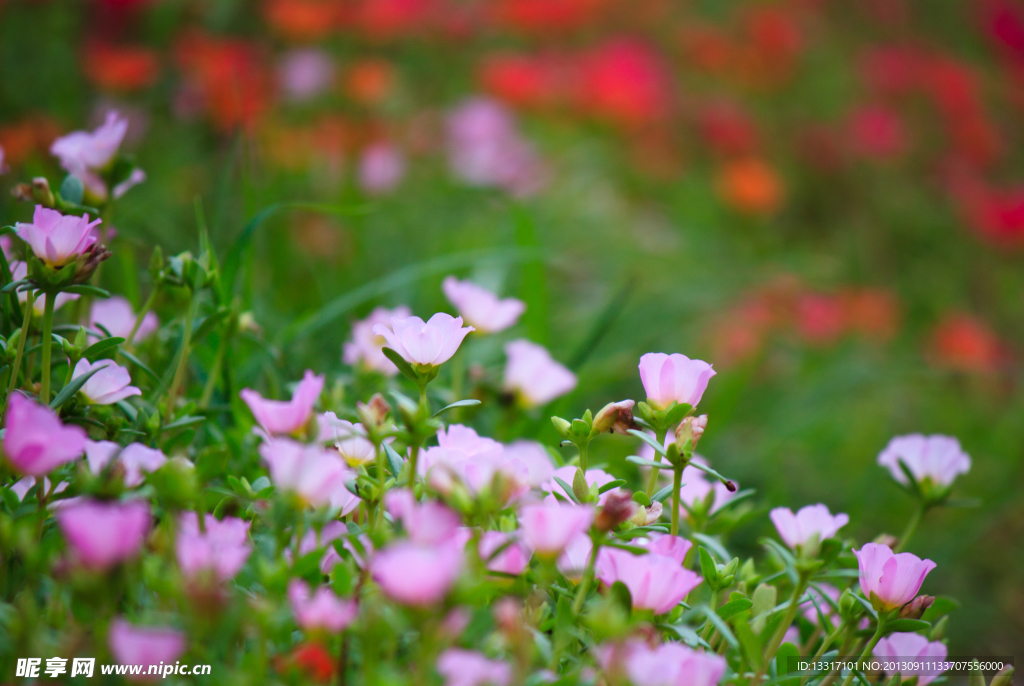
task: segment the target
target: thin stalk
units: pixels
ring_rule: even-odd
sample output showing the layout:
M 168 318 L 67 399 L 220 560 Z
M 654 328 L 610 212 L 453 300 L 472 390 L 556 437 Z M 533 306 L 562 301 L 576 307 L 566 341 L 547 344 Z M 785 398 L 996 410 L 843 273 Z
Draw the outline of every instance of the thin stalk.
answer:
M 786 630 L 791 626 L 799 607 L 798 601 L 806 589 L 809 578 L 807 572 L 801 572 L 786 614 L 783 621 L 776 630 L 762 660 L 762 664 L 751 682 L 750 686 L 758 686 L 763 676 L 768 664 L 774 657 L 785 635 Z
M 49 404 L 50 398 L 52 331 L 54 312 L 55 294 L 49 291 L 45 294 L 45 305 L 43 319 L 42 342 L 42 373 L 40 398 L 45 405 Z
M 225 331 L 218 348 L 214 363 L 211 367 L 208 376 L 200 402 L 200 408 L 204 409 L 208 408 L 213 392 L 216 387 L 216 383 L 219 376 L 228 345 L 230 334 Z
M 707 618 L 701 634 L 701 638 L 707 640 L 708 637 L 713 627 L 710 618 Z M 718 590 L 716 589 L 711 592 L 709 606 L 712 612 L 716 611 L 718 600 Z
M 190 350 L 190 342 L 194 320 L 199 300 L 198 293 L 194 291 L 186 316 L 183 332 L 183 336 L 176 369 L 170 389 L 168 393 L 165 417 L 165 421 L 169 422 L 173 419 L 174 408 L 183 378 Z
M 832 632 L 825 636 L 820 647 L 810 661 L 812 664 L 817 662 L 824 654 L 831 644 L 846 627 L 846 619 L 832 631 Z M 810 675 L 806 675 L 801 679 L 800 686 L 804 686 Z
M 419 452 L 420 448 L 419 444 L 415 442 L 410 452 L 409 466 L 410 470 L 407 486 L 414 492 L 415 482 L 417 472 Z
M 655 493 L 660 472 L 660 468 L 658 467 L 651 468 L 651 472 L 646 491 L 646 496 L 651 497 Z M 660 431 L 656 433 L 656 440 L 659 445 L 664 445 L 666 431 Z M 655 451 L 654 460 L 660 463 L 660 457 Z
M 376 445 L 376 464 L 378 472 L 379 486 L 379 490 L 377 506 L 374 515 L 374 530 L 379 532 L 383 516 L 384 503 L 385 483 L 386 479 L 385 470 L 385 456 L 382 446 Z
M 33 311 L 34 291 L 29 290 L 27 297 L 25 315 L 22 326 L 15 358 L 14 363 L 11 369 L 7 392 L 5 396 L 3 409 L 6 410 L 6 404 L 12 393 L 17 386 L 17 381 L 24 352 L 25 346 L 25 342 L 29 334 L 30 327 Z
M 580 441 L 578 445 L 580 467 L 582 470 L 585 477 L 588 466 L 589 450 L 588 441 Z
M 589 563 L 583 578 L 577 590 L 577 594 L 573 604 L 572 610 L 574 615 L 578 615 L 588 592 L 595 572 L 595 563 L 597 558 L 600 545 L 595 540 Z
M 871 638 L 860 655 L 858 662 L 862 662 L 868 657 L 875 646 L 882 636 L 885 628 L 885 622 L 880 613 L 875 634 Z M 841 686 L 849 686 L 853 679 L 856 670 L 850 670 L 843 682 Z
M 912 537 L 921 521 L 927 509 L 923 499 L 919 499 L 903 533 L 894 551 L 896 553 L 903 551 Z
M 679 509 L 680 494 L 682 482 L 682 473 L 683 469 L 681 465 L 674 467 L 673 478 L 672 506 L 671 521 L 671 528 L 670 532 L 672 536 L 677 536 L 679 527 Z
M 159 283 L 157 283 L 152 290 L 142 308 L 137 315 L 132 329 L 125 343 L 126 347 L 131 347 L 135 336 L 145 316 L 152 307 L 159 291 Z

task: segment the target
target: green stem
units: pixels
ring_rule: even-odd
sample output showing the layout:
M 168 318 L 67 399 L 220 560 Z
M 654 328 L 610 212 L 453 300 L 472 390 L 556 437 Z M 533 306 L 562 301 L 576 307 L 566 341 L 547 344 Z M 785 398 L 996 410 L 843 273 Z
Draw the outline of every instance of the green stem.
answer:
M 173 419 L 174 408 L 183 378 L 190 349 L 190 342 L 194 320 L 199 300 L 198 293 L 194 292 L 186 314 L 181 345 L 177 365 L 171 386 L 168 393 L 165 414 L 165 421 L 169 422 Z
M 229 342 L 230 334 L 226 329 L 221 339 L 214 362 L 210 369 L 208 376 L 200 402 L 200 408 L 207 409 L 217 382 Z
M 420 447 L 418 443 L 415 443 L 412 447 L 410 453 L 409 466 L 410 470 L 407 485 L 410 490 L 414 491 L 418 465 L 418 460 Z
M 589 563 L 579 587 L 574 601 L 572 610 L 574 615 L 578 615 L 589 590 L 595 571 L 595 565 L 600 545 L 598 541 L 594 541 Z
M 27 295 L 25 315 L 24 318 L 15 358 L 14 363 L 11 369 L 7 392 L 5 396 L 3 409 L 6 410 L 6 404 L 12 393 L 17 386 L 17 381 L 24 352 L 26 339 L 29 334 L 30 327 L 33 311 L 34 291 L 29 290 Z
M 385 470 L 385 459 L 384 450 L 381 445 L 376 445 L 376 464 L 378 472 L 379 486 L 379 491 L 376 510 L 374 514 L 374 530 L 379 531 L 383 519 L 385 484 L 386 479 Z
M 858 662 L 862 662 L 868 657 L 875 646 L 882 636 L 885 628 L 885 620 L 880 613 L 878 620 L 876 631 L 861 653 Z M 856 670 L 851 669 L 842 683 L 842 686 L 849 686 L 853 679 Z
M 49 291 L 45 294 L 45 306 L 43 318 L 42 341 L 42 373 L 40 398 L 45 405 L 49 404 L 50 398 L 52 331 L 54 308 L 55 294 Z
M 681 465 L 674 467 L 673 480 L 672 505 L 671 522 L 671 528 L 670 532 L 672 536 L 678 536 L 679 524 L 680 494 L 682 482 L 682 473 L 683 469 Z
M 846 619 L 832 631 L 832 632 L 825 636 L 820 647 L 810 661 L 812 664 L 818 662 L 831 644 L 846 627 Z M 800 686 L 804 686 L 810 675 L 806 675 L 801 679 Z
M 750 686 L 757 686 L 760 682 L 769 663 L 774 657 L 780 646 L 787 630 L 791 626 L 799 607 L 799 600 L 806 589 L 810 576 L 805 572 L 801 572 L 784 619 L 775 632 L 762 660 L 762 664 L 751 682 Z
M 915 532 L 923 517 L 927 509 L 923 499 L 919 499 L 903 533 L 899 540 L 894 552 L 898 553 L 904 550 Z
M 585 478 L 588 466 L 589 449 L 588 440 L 584 440 L 578 444 L 580 467 L 582 470 Z
M 159 291 L 159 283 L 157 283 L 152 290 L 142 308 L 137 315 L 132 329 L 125 343 L 126 347 L 131 347 L 135 336 L 145 316 L 152 307 Z
M 718 590 L 716 589 L 711 592 L 709 603 L 709 606 L 712 612 L 716 611 L 718 602 Z M 705 620 L 705 624 L 702 631 L 701 638 L 707 640 L 713 626 L 709 618 Z
M 651 468 L 651 472 L 646 491 L 646 496 L 651 497 L 655 493 L 660 472 L 660 468 L 656 467 Z M 664 445 L 664 442 L 666 431 L 658 431 L 656 434 L 656 438 L 658 445 Z M 661 457 L 655 451 L 654 460 L 660 462 Z

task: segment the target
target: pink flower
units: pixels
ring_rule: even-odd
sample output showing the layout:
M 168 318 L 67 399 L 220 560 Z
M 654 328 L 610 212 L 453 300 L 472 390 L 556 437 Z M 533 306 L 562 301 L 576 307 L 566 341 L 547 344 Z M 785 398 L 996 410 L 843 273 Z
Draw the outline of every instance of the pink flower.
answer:
M 585 533 L 578 533 L 571 538 L 558 558 L 556 566 L 567 578 L 577 581 L 581 579 L 589 565 L 593 549 L 593 542 L 590 536 Z
M 180 517 L 176 545 L 178 565 L 185 577 L 193 579 L 206 572 L 211 572 L 218 581 L 226 581 L 234 577 L 245 564 L 252 551 L 252 547 L 247 541 L 250 523 L 232 516 L 219 520 L 208 514 L 204 515 L 204 532 L 200 530 L 197 514 L 193 512 L 185 512 Z
M 710 378 L 716 374 L 711 365 L 700 360 L 693 360 L 681 354 L 647 353 L 640 358 L 639 371 L 649 404 L 659 409 L 664 409 L 673 402 L 696 407 L 707 387 Z
M 373 333 L 384 337 L 388 346 L 401 356 L 408 363 L 427 367 L 438 366 L 450 359 L 458 349 L 466 335 L 475 329 L 471 327 L 462 327 L 462 317 L 454 318 L 445 313 L 436 313 L 426 322 L 415 316 L 403 318 L 391 318 L 391 328 L 383 324 L 376 324 L 373 328 Z
M 64 169 L 78 177 L 83 172 L 102 169 L 111 163 L 128 130 L 128 119 L 120 116 L 116 111 L 109 111 L 103 124 L 93 132 L 76 131 L 55 140 L 51 147 L 51 153 L 59 158 Z
M 463 564 L 463 542 L 455 537 L 435 545 L 419 545 L 411 541 L 398 541 L 375 553 L 371 565 L 372 576 L 388 597 L 402 604 L 416 606 L 427 606 L 437 603 L 445 597 L 461 571 Z
M 52 267 L 63 267 L 90 249 L 98 240 L 92 229 L 102 221 L 98 219 L 90 223 L 88 213 L 81 217 L 73 215 L 63 215 L 59 212 L 37 204 L 32 223 L 18 222 L 15 227 L 17 235 L 29 245 L 36 257 Z
M 301 101 L 309 99 L 329 88 L 334 78 L 334 65 L 329 55 L 319 49 L 293 49 L 284 55 L 278 64 L 278 77 L 284 93 L 290 100 Z
M 436 664 L 437 671 L 445 680 L 445 686 L 507 686 L 511 683 L 512 673 L 511 666 L 505 662 L 486 658 L 483 654 L 473 651 L 456 648 L 449 648 L 440 655 Z
M 878 457 L 878 464 L 888 468 L 894 479 L 903 484 L 908 484 L 908 479 L 898 463 L 902 460 L 917 482 L 929 481 L 933 484 L 942 487 L 949 486 L 959 474 L 967 474 L 971 465 L 970 457 L 962 451 L 960 444 L 955 438 L 939 435 L 926 436 L 919 434 L 894 437 Z
M 108 441 L 94 441 L 86 439 L 85 450 L 88 465 L 92 473 L 98 475 L 115 457 L 123 465 L 124 473 L 124 483 L 129 489 L 141 485 L 144 480 L 144 474 L 158 470 L 167 462 L 167 458 L 160 450 L 151 448 L 139 443 L 133 443 L 123 448 L 119 444 Z
M 372 462 L 376 459 L 376 450 L 373 444 L 367 437 L 366 431 L 362 424 L 355 423 L 337 418 L 334 412 L 328 412 L 319 416 L 320 429 L 318 442 L 331 442 L 348 465 L 354 467 Z
M 519 575 L 525 570 L 531 556 L 530 551 L 521 542 L 513 540 L 511 535 L 503 532 L 493 531 L 485 531 L 481 537 L 478 548 L 479 554 L 489 570 L 512 575 Z M 494 557 L 490 557 L 499 549 L 507 544 L 510 540 L 514 541 Z
M 610 653 L 605 668 L 611 670 L 622 669 L 631 683 L 646 686 L 716 686 L 724 674 L 727 664 L 724 658 L 713 653 L 699 652 L 679 643 L 667 642 L 652 648 L 640 641 L 632 641 L 622 646 L 616 646 Z
M 500 299 L 492 292 L 469 281 L 460 281 L 450 275 L 443 281 L 442 288 L 447 299 L 455 306 L 466 322 L 482 333 L 494 333 L 502 331 L 514 325 L 526 308 L 526 304 L 515 298 Z
M 489 438 L 481 437 L 471 428 L 461 425 L 451 425 L 438 431 L 438 446 L 429 448 L 421 455 L 417 468 L 419 474 L 426 477 L 433 486 L 444 493 L 450 491 L 452 477 L 458 479 L 473 495 L 477 495 L 492 484 L 496 475 L 500 473 L 511 485 L 508 495 L 510 499 L 515 499 L 528 489 L 529 468 L 517 458 L 506 456 L 502 444 Z
M 406 169 L 406 163 L 405 158 L 399 149 L 388 143 L 374 143 L 363 150 L 359 162 L 359 186 L 368 193 L 376 195 L 387 193 L 395 189 L 401 182 L 405 175 Z
M 555 469 L 552 459 L 543 445 L 535 441 L 523 440 L 518 440 L 504 446 L 505 457 L 519 461 L 527 467 L 527 484 L 532 487 L 538 487 L 550 479 Z
M 805 544 L 814 536 L 820 542 L 833 537 L 841 527 L 845 526 L 849 521 L 849 517 L 844 513 L 832 515 L 824 504 L 803 506 L 795 515 L 789 508 L 774 508 L 770 513 L 770 518 L 777 529 L 781 538 L 790 548 L 794 549 Z
M 63 464 L 79 457 L 84 452 L 86 432 L 78 426 L 64 426 L 52 410 L 31 400 L 16 391 L 8 398 L 8 407 L 5 418 L 6 431 L 3 440 L 3 449 L 9 462 L 18 473 L 35 476 L 42 476 Z
M 589 529 L 595 514 L 592 507 L 565 503 L 558 503 L 551 497 L 541 504 L 532 504 L 522 507 L 519 517 L 523 541 L 538 554 L 548 557 L 554 557 L 562 551 L 574 535 L 585 532 Z
M 818 608 L 821 610 L 821 614 L 834 623 L 838 615 L 835 608 L 829 599 L 837 604 L 842 593 L 835 587 L 826 583 L 817 583 L 817 588 L 813 586 L 808 589 L 808 596 L 812 597 L 816 601 L 817 607 L 812 603 L 808 603 L 803 607 L 802 612 L 805 618 L 813 624 L 819 624 L 820 620 Z M 818 589 L 824 592 L 827 598 L 822 595 Z
M 683 567 L 673 559 L 659 555 L 634 555 L 627 551 L 603 547 L 599 552 L 596 567 L 596 577 L 609 586 L 619 580 L 630 590 L 634 609 L 651 609 L 657 614 L 662 614 L 671 610 L 702 582 L 702 577 Z
M 118 663 L 144 665 L 142 676 L 132 678 L 136 680 L 145 680 L 155 678 L 146 675 L 149 665 L 174 664 L 184 651 L 186 646 L 185 634 L 169 627 L 141 627 L 132 625 L 120 617 L 112 622 L 109 634 L 109 644 L 112 655 Z
M 141 395 L 141 390 L 136 387 L 130 385 L 131 381 L 130 375 L 127 369 L 116 364 L 113 360 L 103 359 L 91 363 L 85 357 L 77 363 L 72 378 L 77 378 L 97 370 L 85 383 L 79 391 L 90 404 L 101 405 L 110 405 L 132 396 Z
M 28 266 L 26 262 L 20 261 L 11 261 L 10 266 L 13 282 L 26 278 L 28 275 Z M 54 311 L 58 310 L 67 303 L 73 301 L 78 300 L 80 296 L 76 294 L 62 292 L 57 294 L 54 300 Z M 37 292 L 33 304 L 33 314 L 38 317 L 42 317 L 45 311 L 45 297 L 41 292 Z M 28 291 L 19 291 L 17 295 L 19 302 L 23 305 L 27 302 L 28 296 Z
M 929 642 L 927 638 L 917 633 L 901 632 L 895 632 L 884 638 L 880 639 L 873 650 L 873 655 L 881 661 L 944 661 L 948 653 L 946 645 L 937 641 Z M 914 676 L 918 677 L 917 682 L 918 686 L 925 686 L 935 680 L 939 675 L 936 670 L 921 669 L 921 670 L 906 669 L 900 673 L 904 680 Z M 895 672 L 889 672 L 891 676 Z
M 663 556 L 675 561 L 677 565 L 682 565 L 687 553 L 692 547 L 692 542 L 679 536 L 657 533 L 651 533 L 645 542 L 643 539 L 635 539 L 633 543 L 647 549 L 650 554 Z
M 927 574 L 937 565 L 929 559 L 922 560 L 911 553 L 894 554 L 890 548 L 884 545 L 873 543 L 867 543 L 858 551 L 853 551 L 858 560 L 860 585 L 862 593 L 871 600 L 873 605 L 885 610 L 891 610 L 904 605 L 915 598 Z
M 410 317 L 411 311 L 405 305 L 391 310 L 380 307 L 374 309 L 366 319 L 355 322 L 352 326 L 352 340 L 343 344 L 343 363 L 353 366 L 359 365 L 367 369 L 390 375 L 398 374 L 398 368 L 383 354 L 382 349 L 386 343 L 385 338 L 373 332 L 375 325 L 388 325 L 393 318 L 402 319 Z
M 519 339 L 505 344 L 505 350 L 508 360 L 504 373 L 503 385 L 507 391 L 514 392 L 520 401 L 527 407 L 541 406 L 569 392 L 576 387 L 577 378 L 570 370 L 553 360 L 546 348 L 523 339 Z
M 358 608 L 355 601 L 341 599 L 326 587 L 318 587 L 311 597 L 309 585 L 304 581 L 294 578 L 288 585 L 288 598 L 298 624 L 305 630 L 323 630 L 336 633 L 341 631 L 352 623 L 358 614 Z
M 419 545 L 435 545 L 451 539 L 460 530 L 461 522 L 459 515 L 445 505 L 436 501 L 416 502 L 411 491 L 405 488 L 388 491 L 384 501 L 386 509 L 396 520 L 400 520 L 410 540 Z
M 276 438 L 263 443 L 258 450 L 268 464 L 271 479 L 277 488 L 295 493 L 314 507 L 327 506 L 340 509 L 341 516 L 348 515 L 361 501 L 345 487 L 345 483 L 352 475 L 337 454 L 317 446 L 305 445 L 286 438 Z
M 302 380 L 296 387 L 291 400 L 287 402 L 264 399 L 259 393 L 247 388 L 240 391 L 240 397 L 249 407 L 255 419 L 267 433 L 273 435 L 298 433 L 306 426 L 313 414 L 313 408 L 323 389 L 324 377 L 315 375 L 311 370 L 307 370 Z
M 106 503 L 84 498 L 75 504 L 61 509 L 54 515 L 77 560 L 90 569 L 104 570 L 133 557 L 138 553 L 149 530 L 151 521 L 149 504 L 141 501 L 133 501 L 126 503 Z
M 540 486 L 542 491 L 559 495 L 567 500 L 571 500 L 565 489 L 553 479 L 557 477 L 569 485 L 573 485 L 577 467 L 570 465 L 555 469 L 551 479 Z M 588 486 L 595 485 L 599 488 L 615 480 L 615 477 L 600 469 L 588 469 L 584 476 Z M 621 489 L 616 488 L 601 494 L 598 500 L 598 505 L 603 505 L 608 498 L 615 492 L 621 492 Z
M 128 300 L 119 296 L 114 296 L 107 299 L 99 299 L 94 301 L 90 314 L 90 327 L 98 330 L 101 326 L 113 337 L 128 338 L 136 320 L 136 314 Z M 151 311 L 145 314 L 136 333 L 134 342 L 142 342 L 158 329 L 159 321 L 155 313 Z

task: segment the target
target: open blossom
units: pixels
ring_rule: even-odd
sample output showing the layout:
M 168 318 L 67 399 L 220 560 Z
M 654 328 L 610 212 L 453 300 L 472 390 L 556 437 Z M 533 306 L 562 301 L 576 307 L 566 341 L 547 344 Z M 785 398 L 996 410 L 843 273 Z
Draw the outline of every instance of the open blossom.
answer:
M 125 664 L 158 665 L 162 663 L 173 664 L 185 650 L 186 644 L 185 635 L 180 631 L 167 627 L 143 627 L 132 625 L 120 617 L 112 621 L 108 639 L 111 652 L 117 662 Z M 144 675 L 137 680 L 144 679 Z
M 571 538 L 557 559 L 556 565 L 560 572 L 568 578 L 577 581 L 582 578 L 589 564 L 593 549 L 593 541 L 587 533 L 578 533 Z
M 878 464 L 887 468 L 898 483 L 907 484 L 908 478 L 898 463 L 902 461 L 918 483 L 927 480 L 938 486 L 949 486 L 959 474 L 967 473 L 971 465 L 970 457 L 961 449 L 960 442 L 956 438 L 940 435 L 925 436 L 920 434 L 913 434 L 893 438 L 878 457 Z
M 594 509 L 590 506 L 560 503 L 550 496 L 544 503 L 526 505 L 522 507 L 519 517 L 523 541 L 538 554 L 549 557 L 557 556 L 566 546 L 572 537 L 589 529 L 594 517 Z
M 401 151 L 396 147 L 388 143 L 377 143 L 369 146 L 362 151 L 359 163 L 359 185 L 366 193 L 377 195 L 392 191 L 400 184 L 406 173 L 406 161 Z
M 515 540 L 512 535 L 497 531 L 485 531 L 481 536 L 478 548 L 479 555 L 490 571 L 514 575 L 519 575 L 525 570 L 531 556 L 530 552 L 522 542 Z M 503 550 L 495 555 L 495 553 L 504 546 Z
M 118 563 L 133 557 L 138 553 L 149 530 L 151 521 L 149 504 L 141 501 L 133 501 L 126 503 L 107 503 L 86 499 L 59 510 L 56 515 L 57 521 L 76 559 L 90 569 L 104 570 Z
M 353 323 L 352 328 L 352 340 L 343 344 L 343 363 L 353 366 L 359 365 L 367 369 L 390 375 L 398 374 L 398 368 L 383 354 L 382 349 L 386 344 L 385 337 L 373 332 L 377 324 L 388 326 L 393 318 L 404 319 L 411 316 L 411 311 L 405 305 L 390 310 L 382 307 L 375 308 L 367 318 Z
M 651 555 L 658 555 L 674 560 L 677 564 L 682 565 L 687 553 L 692 547 L 692 542 L 682 537 L 654 532 L 645 539 L 635 539 L 634 544 L 647 549 Z
M 498 474 L 504 477 L 509 487 L 508 494 L 509 499 L 516 499 L 528 489 L 529 470 L 527 466 L 516 457 L 505 454 L 503 445 L 492 439 L 480 436 L 471 428 L 456 423 L 438 431 L 438 446 L 429 448 L 421 455 L 417 468 L 419 474 L 425 476 L 434 487 L 444 492 L 448 492 L 450 479 L 455 477 L 475 496 L 491 485 Z
M 128 338 L 135 324 L 137 316 L 128 300 L 119 296 L 114 296 L 109 298 L 95 300 L 90 311 L 90 327 L 99 330 L 101 326 L 113 337 Z M 141 342 L 147 338 L 159 328 L 159 321 L 155 313 L 149 311 L 144 316 L 134 337 L 134 342 Z
M 297 385 L 290 401 L 267 400 L 255 391 L 247 388 L 240 391 L 240 396 L 250 409 L 255 419 L 268 434 L 273 435 L 298 433 L 306 426 L 313 414 L 313 408 L 323 389 L 325 377 L 315 375 L 311 370 L 307 370 L 301 382 Z
M 460 531 L 461 521 L 458 514 L 442 503 L 434 501 L 417 502 L 410 490 L 403 488 L 390 490 L 385 496 L 385 508 L 392 517 L 401 522 L 410 540 L 419 545 L 434 545 L 453 539 Z
M 18 281 L 28 277 L 28 266 L 26 262 L 20 261 L 13 261 L 9 264 L 12 275 L 12 281 Z M 65 304 L 72 301 L 78 300 L 80 296 L 72 293 L 60 292 L 54 297 L 54 310 L 57 311 Z M 45 297 L 41 292 L 37 292 L 33 304 L 33 314 L 37 317 L 42 317 L 45 311 Z M 23 305 L 27 302 L 28 296 L 28 291 L 19 291 L 17 295 L 19 302 Z
M 64 426 L 54 411 L 16 392 L 11 392 L 5 417 L 5 433 L 3 439 L 3 452 L 16 471 L 24 475 L 41 476 L 82 455 L 85 446 L 86 432 L 78 426 Z
M 652 647 L 640 640 L 632 640 L 625 643 L 599 649 L 599 659 L 606 671 L 616 674 L 621 673 L 628 678 L 629 682 L 638 686 L 716 686 L 724 675 L 727 665 L 725 658 L 716 654 L 694 650 L 680 643 L 668 642 Z
M 311 595 L 309 585 L 302 580 L 292 579 L 288 587 L 288 599 L 299 626 L 306 630 L 322 630 L 338 633 L 353 622 L 359 610 L 354 600 L 341 599 L 326 587 L 320 587 Z
M 500 299 L 492 292 L 469 281 L 461 281 L 450 275 L 443 281 L 442 288 L 446 297 L 457 309 L 466 322 L 482 333 L 494 333 L 502 331 L 515 324 L 526 308 L 526 304 L 515 298 Z
M 511 683 L 512 675 L 512 669 L 508 663 L 498 660 L 489 659 L 479 652 L 455 648 L 449 648 L 439 655 L 436 665 L 437 671 L 445 680 L 444 686 L 507 686 Z
M 849 522 L 849 516 L 843 513 L 832 515 L 824 504 L 803 506 L 795 515 L 789 508 L 774 508 L 770 513 L 770 518 L 777 529 L 781 538 L 790 548 L 794 549 L 807 543 L 812 537 L 816 537 L 819 542 L 834 536 L 838 530 Z
M 454 318 L 445 313 L 436 313 L 426 322 L 415 316 L 403 318 L 392 318 L 389 326 L 382 324 L 373 325 L 373 333 L 384 337 L 388 346 L 401 356 L 407 363 L 424 366 L 438 366 L 450 359 L 458 349 L 466 335 L 475 329 L 471 327 L 462 327 L 463 321 L 461 317 Z
M 85 383 L 79 391 L 90 404 L 101 405 L 109 405 L 133 396 L 141 395 L 141 390 L 136 387 L 130 385 L 131 381 L 130 375 L 127 369 L 116 364 L 113 360 L 103 359 L 92 363 L 83 358 L 77 363 L 72 378 L 77 378 L 97 370 Z
M 334 65 L 329 55 L 321 50 L 307 48 L 291 50 L 281 57 L 278 67 L 278 76 L 283 91 L 290 100 L 302 101 L 313 97 L 330 87 L 335 75 Z
M 125 487 L 132 488 L 141 485 L 144 480 L 144 474 L 153 472 L 161 468 L 167 461 L 166 455 L 160 450 L 146 446 L 140 443 L 132 443 L 122 448 L 119 444 L 109 441 L 98 441 L 86 440 L 85 447 L 86 459 L 91 472 L 98 475 L 114 458 L 123 466 Z
M 531 487 L 538 487 L 550 479 L 555 469 L 551 457 L 543 445 L 535 441 L 523 440 L 518 440 L 504 446 L 504 453 L 507 458 L 520 461 L 527 469 L 527 484 Z
M 101 201 L 106 201 L 108 194 L 106 185 L 100 174 L 110 166 L 127 132 L 129 123 L 127 118 L 120 116 L 116 111 L 109 111 L 104 123 L 92 132 L 76 131 L 55 140 L 51 147 L 51 153 L 60 159 L 61 166 L 71 174 L 81 180 L 88 193 Z M 145 173 L 136 168 L 129 179 L 115 187 L 113 194 L 115 198 L 121 197 L 130 187 L 145 180 Z
M 577 469 L 573 464 L 556 469 L 549 481 L 540 486 L 543 491 L 559 495 L 567 500 L 572 499 L 562 486 L 555 481 L 554 477 L 559 478 L 567 484 L 572 487 Z M 584 476 L 588 486 L 595 485 L 599 488 L 615 480 L 615 477 L 600 469 L 588 469 Z M 598 505 L 603 505 L 613 493 L 622 492 L 622 488 L 616 488 L 599 495 Z
M 208 514 L 204 515 L 204 531 L 200 530 L 198 516 L 192 511 L 181 514 L 175 547 L 178 564 L 185 577 L 194 579 L 204 573 L 212 573 L 218 581 L 230 580 L 241 570 L 252 551 L 252 546 L 247 542 L 250 523 L 232 516 L 219 520 Z
M 877 607 L 888 610 L 903 606 L 914 599 L 928 573 L 937 566 L 929 559 L 923 560 L 910 553 L 894 554 L 888 546 L 874 543 L 867 543 L 859 550 L 853 551 L 858 560 L 860 585 L 862 593 Z
M 313 506 L 338 508 L 343 516 L 352 511 L 361 500 L 346 488 L 345 481 L 352 476 L 338 454 L 317 446 L 305 445 L 286 438 L 275 438 L 263 443 L 258 450 L 268 465 L 271 479 L 277 488 L 294 493 Z
M 709 381 L 716 373 L 710 364 L 700 360 L 693 360 L 681 354 L 647 353 L 640 358 L 639 369 L 641 378 L 649 403 L 656 408 L 662 409 L 675 402 L 696 407 L 700 401 Z
M 554 360 L 545 347 L 520 338 L 505 345 L 505 350 L 508 360 L 504 373 L 503 387 L 508 391 L 513 392 L 526 407 L 541 406 L 567 393 L 576 387 L 577 378 L 570 370 Z
M 320 442 L 331 442 L 349 466 L 354 467 L 374 461 L 376 457 L 376 450 L 373 444 L 367 437 L 365 429 L 362 424 L 355 423 L 337 418 L 333 412 L 327 412 L 320 416 Z
M 873 650 L 873 655 L 878 659 L 884 661 L 916 661 L 925 662 L 946 660 L 948 653 L 947 646 L 939 641 L 929 641 L 926 637 L 916 633 L 908 632 L 895 632 L 884 638 L 880 639 Z M 909 679 L 917 675 L 917 685 L 926 686 L 938 677 L 934 670 L 923 668 L 919 670 L 913 670 L 912 665 L 904 665 L 904 669 L 900 672 L 903 679 Z M 893 674 L 898 670 L 893 670 L 889 675 Z
M 609 586 L 619 580 L 630 590 L 634 609 L 651 609 L 657 614 L 662 614 L 671 610 L 702 582 L 702 578 L 694 572 L 684 568 L 672 558 L 656 554 L 634 555 L 627 551 L 604 547 L 599 551 L 596 567 L 596 577 Z
M 32 223 L 18 222 L 15 227 L 17 235 L 29 245 L 36 257 L 52 267 L 63 267 L 88 251 L 98 240 L 93 228 L 102 222 L 100 218 L 90 223 L 89 216 L 64 215 L 57 211 L 37 205 L 34 212 Z
M 457 537 L 453 537 L 435 545 L 420 545 L 412 541 L 398 541 L 375 553 L 371 563 L 372 576 L 388 597 L 402 604 L 416 606 L 427 606 L 438 602 L 444 598 L 462 570 L 464 558 L 464 542 Z

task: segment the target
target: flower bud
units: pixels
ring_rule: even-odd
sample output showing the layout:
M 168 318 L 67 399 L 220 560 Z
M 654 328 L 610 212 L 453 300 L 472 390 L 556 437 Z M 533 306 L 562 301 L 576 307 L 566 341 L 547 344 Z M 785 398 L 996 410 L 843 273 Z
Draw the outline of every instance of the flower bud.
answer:
M 883 545 L 891 549 L 895 549 L 897 545 L 898 541 L 895 536 L 888 534 L 884 533 L 875 538 L 873 542 L 878 544 Z
M 838 603 L 840 615 L 845 618 L 854 618 L 861 613 L 863 609 L 862 605 L 857 600 L 852 592 L 847 588 L 840 597 Z
M 382 395 L 378 393 L 373 395 L 368 403 L 357 402 L 356 410 L 361 422 L 365 426 L 381 426 L 386 420 L 391 408 Z
M 572 485 L 573 493 L 579 502 L 584 503 L 590 501 L 590 490 L 589 485 L 581 468 L 577 468 L 574 477 Z
M 76 205 L 80 205 L 83 199 L 85 190 L 81 180 L 77 177 L 69 174 L 65 178 L 60 187 L 59 191 L 62 201 Z
M 55 196 L 50 188 L 48 180 L 44 177 L 34 177 L 31 182 L 31 195 L 34 202 L 48 208 L 54 208 L 56 204 Z
M 655 523 L 660 519 L 663 512 L 663 504 L 660 502 L 654 502 L 647 506 L 638 506 L 636 512 L 630 519 L 630 523 L 636 526 L 647 526 Z
M 602 531 L 612 531 L 621 523 L 631 519 L 636 515 L 638 506 L 632 499 L 630 494 L 619 489 L 615 489 L 607 498 L 604 505 L 595 519 L 595 526 Z
M 598 412 L 593 421 L 593 433 L 615 432 L 625 434 L 627 430 L 636 427 L 631 410 L 635 404 L 633 400 L 624 400 L 622 401 L 609 403 Z
M 708 420 L 708 415 L 705 415 L 685 417 L 680 423 L 676 429 L 676 445 L 682 453 L 688 439 L 690 443 L 689 448 L 691 451 L 695 449 L 707 426 Z
M 74 284 L 83 284 L 88 282 L 99 265 L 111 256 L 105 245 L 96 243 L 76 259 L 73 281 Z
M 151 275 L 156 280 L 164 267 L 164 258 L 162 249 L 158 244 L 152 251 L 148 269 Z
M 32 191 L 31 185 L 21 182 L 12 187 L 11 194 L 16 200 L 23 202 L 33 202 Z
M 570 439 L 572 435 L 572 426 L 568 421 L 560 417 L 554 416 L 550 419 L 557 432 L 565 439 Z
M 910 602 L 904 605 L 899 612 L 899 618 L 920 619 L 926 610 L 931 607 L 935 600 L 934 596 L 920 595 L 915 598 Z

